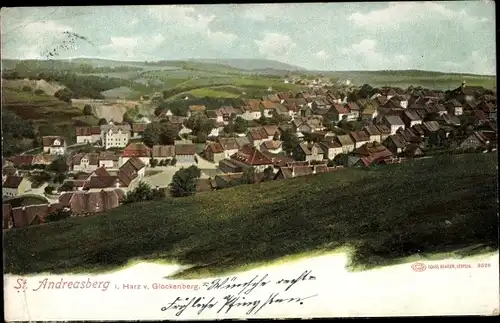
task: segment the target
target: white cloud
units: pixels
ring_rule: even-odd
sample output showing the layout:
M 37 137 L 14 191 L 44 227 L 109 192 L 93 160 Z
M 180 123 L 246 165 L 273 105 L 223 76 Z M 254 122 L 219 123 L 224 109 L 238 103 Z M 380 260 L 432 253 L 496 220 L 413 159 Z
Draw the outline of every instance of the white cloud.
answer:
M 386 8 L 374 10 L 367 13 L 361 13 L 357 12 L 350 15 L 347 19 L 358 26 L 369 28 L 386 27 L 398 27 L 409 23 L 433 18 L 441 20 L 455 20 L 460 23 L 473 23 L 488 22 L 487 17 L 479 18 L 471 16 L 464 10 L 458 11 L 451 10 L 444 5 L 436 2 L 403 2 L 399 3 L 389 3 Z
M 289 56 L 292 50 L 298 46 L 292 39 L 289 35 L 268 32 L 264 34 L 264 37 L 260 40 L 254 40 L 255 44 L 258 46 L 259 52 L 269 58 L 276 59 L 283 59 Z
M 191 6 L 177 6 L 169 5 L 167 6 L 154 6 L 148 9 L 149 14 L 154 18 L 160 21 L 168 26 L 170 30 L 174 29 L 178 32 L 186 32 L 197 33 L 207 38 L 208 40 L 218 44 L 224 43 L 226 44 L 231 43 L 238 38 L 235 34 L 213 30 L 210 25 L 217 17 L 214 15 L 209 15 L 197 14 L 195 8 Z
M 164 36 L 160 34 L 159 34 L 152 37 L 151 36 L 151 40 L 150 45 L 155 48 L 161 45 L 165 40 Z
M 137 52 L 139 48 L 139 37 L 111 37 L 110 43 L 100 47 L 105 51 L 109 53 L 115 57 L 119 57 L 123 59 L 132 59 L 137 56 Z
M 471 73 L 475 74 L 490 75 L 496 75 L 496 67 L 495 56 L 491 56 L 491 58 L 488 58 L 480 53 L 479 51 L 472 51 L 469 57 L 461 62 L 457 62 L 447 61 L 442 64 L 450 71 L 453 72 Z
M 68 26 L 60 24 L 54 21 L 41 21 L 37 22 L 32 22 L 27 25 L 23 30 L 23 32 L 32 35 L 50 33 L 62 33 L 66 31 L 72 31 L 72 28 Z
M 208 28 L 209 23 L 213 21 L 216 17 L 215 15 L 207 16 L 200 14 L 196 15 L 195 8 L 191 6 L 185 6 L 170 5 L 166 6 L 154 6 L 148 9 L 151 16 L 165 23 L 173 25 L 181 25 L 181 27 L 189 27 L 193 31 L 200 31 Z
M 287 4 L 245 4 L 245 9 L 242 15 L 243 18 L 254 21 L 263 22 L 269 19 L 269 18 L 279 16 L 281 12 L 286 12 L 284 7 Z
M 216 43 L 223 44 L 230 44 L 237 39 L 237 36 L 233 34 L 219 31 L 213 32 L 209 29 L 207 31 L 207 35 L 208 39 Z
M 385 55 L 382 53 L 377 51 L 377 41 L 370 39 L 364 39 L 357 43 L 353 44 L 350 46 L 341 49 L 341 53 L 347 57 L 351 61 L 356 63 L 358 69 L 376 70 L 389 69 L 408 69 L 409 58 L 405 55 L 401 54 L 389 55 Z
M 107 54 L 111 55 L 113 58 L 122 59 L 141 59 L 146 56 L 150 52 L 163 44 L 165 40 L 164 36 L 160 34 L 148 37 L 111 37 L 109 43 L 100 47 L 101 50 Z
M 50 20 L 46 21 L 37 21 L 23 20 L 13 24 L 2 24 L 2 52 L 6 53 L 10 56 L 22 59 L 36 59 L 45 58 L 48 52 L 52 52 L 55 48 L 59 48 L 63 41 L 69 37 L 63 32 L 70 32 L 74 29 L 69 26 Z
M 330 57 L 326 51 L 322 50 L 318 51 L 320 52 L 315 53 L 315 55 L 314 55 L 317 59 L 322 60 L 326 60 L 330 58 Z

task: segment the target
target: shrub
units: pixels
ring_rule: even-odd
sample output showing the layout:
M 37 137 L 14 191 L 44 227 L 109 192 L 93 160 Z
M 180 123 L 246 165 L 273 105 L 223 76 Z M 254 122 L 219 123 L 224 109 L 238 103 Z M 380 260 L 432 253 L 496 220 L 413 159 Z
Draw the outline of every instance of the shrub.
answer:
M 144 182 L 140 182 L 138 186 L 131 191 L 128 192 L 123 202 L 125 204 L 138 202 L 143 201 L 160 199 L 164 197 L 164 195 L 162 191 L 158 189 L 152 189 L 150 185 Z
M 71 182 L 65 182 L 59 187 L 59 191 L 62 192 L 73 191 L 74 189 L 74 184 Z
M 54 212 L 50 213 L 44 220 L 45 224 L 46 223 L 54 222 L 66 219 L 70 217 L 71 217 L 71 213 L 72 212 L 61 209 L 59 209 Z
M 46 93 L 44 91 L 40 89 L 37 89 L 33 92 L 37 95 L 43 95 Z
M 28 86 L 23 86 L 22 89 L 22 91 L 27 92 L 31 92 L 32 90 L 32 88 Z
M 183 197 L 192 195 L 196 194 L 197 182 L 201 175 L 201 172 L 199 168 L 195 166 L 191 166 L 187 168 L 182 168 L 175 173 L 169 186 L 170 192 L 173 197 Z
M 92 108 L 91 106 L 87 104 L 87 105 L 84 106 L 83 111 L 83 115 L 89 116 L 92 115 Z
M 50 186 L 46 186 L 44 190 L 45 193 L 50 195 L 51 194 L 53 193 L 54 189 L 54 187 Z

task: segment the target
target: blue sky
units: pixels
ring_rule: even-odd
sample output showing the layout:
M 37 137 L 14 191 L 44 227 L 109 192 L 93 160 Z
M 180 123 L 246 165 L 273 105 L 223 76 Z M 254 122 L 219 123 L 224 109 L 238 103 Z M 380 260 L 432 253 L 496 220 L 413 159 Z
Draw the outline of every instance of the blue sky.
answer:
M 486 74 L 495 74 L 495 9 L 493 1 L 438 1 L 434 2 L 334 3 L 250 4 L 166 6 L 54 7 L 32 8 L 2 8 L 2 57 L 27 59 L 44 58 L 44 53 L 65 40 L 64 31 L 70 31 L 88 38 L 92 42 L 78 41 L 70 48 L 60 52 L 60 58 L 87 57 L 142 61 L 199 58 L 268 58 L 314 70 L 351 70 L 418 69 Z

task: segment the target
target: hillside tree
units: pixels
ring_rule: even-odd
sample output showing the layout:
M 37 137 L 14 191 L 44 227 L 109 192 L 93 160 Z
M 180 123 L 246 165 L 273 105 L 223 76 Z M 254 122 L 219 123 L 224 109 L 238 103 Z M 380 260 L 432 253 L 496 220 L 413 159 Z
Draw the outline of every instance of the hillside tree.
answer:
M 255 184 L 257 181 L 257 175 L 254 167 L 248 167 L 243 170 L 242 179 L 241 178 L 242 184 Z
M 272 166 L 268 166 L 264 171 L 264 179 L 265 181 L 269 181 L 274 179 L 274 170 Z
M 56 159 L 47 167 L 47 170 L 61 174 L 68 172 L 69 168 L 69 167 L 64 157 L 60 157 Z
M 365 85 L 362 85 L 358 92 L 358 97 L 361 99 L 366 99 L 371 97 L 374 93 L 374 88 L 368 84 L 363 84 Z
M 243 133 L 247 130 L 248 126 L 248 125 L 247 121 L 240 117 L 237 117 L 234 122 L 234 132 L 239 133 Z
M 62 88 L 64 89 L 61 89 L 56 92 L 55 91 L 54 97 L 55 97 L 60 100 L 66 102 L 70 103 L 73 95 L 72 91 L 67 88 Z
M 92 115 L 92 107 L 90 105 L 86 104 L 83 109 L 83 115 L 89 116 Z
M 106 125 L 108 123 L 106 119 L 104 118 L 100 118 L 98 122 L 98 124 L 99 126 L 104 125 Z
M 169 186 L 170 192 L 173 197 L 183 197 L 193 195 L 196 193 L 197 184 L 198 180 L 201 176 L 201 171 L 198 167 L 193 165 L 187 168 L 181 168 L 175 173 Z
M 215 128 L 215 121 L 202 114 L 195 114 L 188 119 L 185 124 L 186 127 L 192 130 L 193 135 L 197 136 L 200 132 L 203 132 L 207 134 L 210 133 L 213 128 Z
M 146 126 L 142 136 L 143 141 L 147 146 L 151 147 L 155 145 L 172 145 L 177 137 L 178 133 L 177 128 L 173 125 L 167 122 L 152 122 Z
M 283 142 L 283 150 L 286 152 L 287 156 L 293 156 L 299 143 L 299 140 L 296 134 L 292 133 L 288 131 L 284 131 L 281 135 L 281 139 Z

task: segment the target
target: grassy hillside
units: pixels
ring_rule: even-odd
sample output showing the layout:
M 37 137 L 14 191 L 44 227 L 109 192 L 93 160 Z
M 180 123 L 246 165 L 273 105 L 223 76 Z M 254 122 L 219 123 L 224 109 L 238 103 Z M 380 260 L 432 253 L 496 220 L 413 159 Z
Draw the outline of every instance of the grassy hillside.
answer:
M 31 92 L 26 92 L 19 90 L 7 89 L 2 90 L 2 108 L 13 112 L 23 118 L 28 120 L 32 120 L 36 122 L 44 122 L 48 120 L 56 124 L 62 122 L 69 122 L 72 117 L 81 116 L 81 111 L 75 108 L 73 108 L 67 103 L 59 100 L 52 96 L 35 94 Z
M 52 96 L 36 94 L 32 92 L 29 92 L 7 88 L 3 88 L 2 93 L 2 110 L 11 113 L 25 121 L 29 121 L 38 131 L 40 136 L 51 135 L 58 135 L 65 136 L 71 144 L 74 140 L 74 119 L 82 116 L 81 110 L 74 108 L 67 103 L 59 100 Z M 9 146 L 13 147 L 21 145 L 17 139 L 4 133 L 4 143 Z M 2 122 L 7 122 L 7 118 L 2 115 Z M 21 150 L 31 148 L 23 146 Z
M 220 77 L 205 77 L 193 78 L 169 88 L 164 91 L 166 99 L 170 101 L 180 99 L 187 95 L 191 95 L 197 97 L 214 97 L 231 98 L 252 96 L 255 97 L 260 97 L 267 93 L 269 87 L 276 91 L 300 90 L 301 86 L 294 84 L 285 84 L 282 80 L 270 77 L 260 76 L 224 76 Z M 248 95 L 242 95 L 243 91 Z
M 369 84 L 375 87 L 386 86 L 398 86 L 406 89 L 409 85 L 420 86 L 428 88 L 445 90 L 457 88 L 464 79 L 468 85 L 482 86 L 486 88 L 493 88 L 496 84 L 496 76 L 468 74 L 450 73 L 446 73 L 430 71 L 411 70 L 389 71 L 352 71 L 322 72 L 325 76 L 343 80 L 348 79 L 356 85 Z M 305 72 L 305 74 L 311 77 L 320 73 Z
M 455 88 L 464 80 L 470 85 L 476 85 L 493 88 L 496 82 L 494 76 L 490 76 L 413 70 L 359 71 L 308 71 L 284 63 L 268 60 L 228 59 L 224 60 L 215 59 L 169 60 L 154 62 L 123 62 L 100 59 L 83 58 L 70 60 L 39 61 L 33 60 L 25 61 L 3 60 L 4 64 L 10 68 L 16 67 L 17 71 L 35 70 L 46 71 L 64 71 L 75 73 L 81 77 L 86 76 L 87 80 L 82 79 L 81 82 L 89 82 L 94 85 L 98 80 L 88 78 L 92 76 L 98 76 L 100 80 L 108 77 L 106 90 L 125 86 L 130 87 L 133 91 L 129 98 L 137 98 L 150 92 L 179 89 L 168 98 L 180 93 L 203 88 L 223 85 L 253 87 L 257 85 L 264 87 L 272 86 L 279 90 L 287 90 L 295 85 L 285 84 L 281 80 L 289 73 L 299 77 L 316 78 L 322 75 L 334 80 L 349 79 L 356 85 L 369 84 L 376 87 L 385 86 L 397 86 L 405 88 L 411 85 L 444 90 Z M 220 97 L 222 93 L 208 91 L 210 96 Z M 226 92 L 221 96 L 229 96 Z M 102 81 L 100 87 L 105 86 Z
M 372 169 L 348 169 L 332 173 L 253 185 L 247 185 L 215 192 L 202 193 L 192 197 L 127 205 L 97 216 L 71 219 L 38 227 L 5 231 L 5 272 L 21 274 L 40 272 L 93 272 L 106 269 L 113 269 L 135 259 L 162 259 L 196 266 L 180 275 L 186 277 L 195 277 L 274 260 L 287 255 L 333 250 L 340 247 L 350 247 L 353 251 L 351 262 L 368 267 L 389 264 L 398 259 L 415 254 L 428 255 L 439 252 L 448 252 L 470 246 L 477 252 L 498 249 L 497 210 L 497 154 L 467 154 L 418 160 L 405 165 L 393 165 Z
M 293 71 L 300 70 L 305 70 L 304 68 L 288 64 L 273 60 L 265 59 L 193 59 L 192 61 L 208 64 L 207 63 L 219 64 L 233 67 L 233 68 L 245 70 L 263 70 L 267 69 L 280 70 L 284 71 L 289 70 Z

